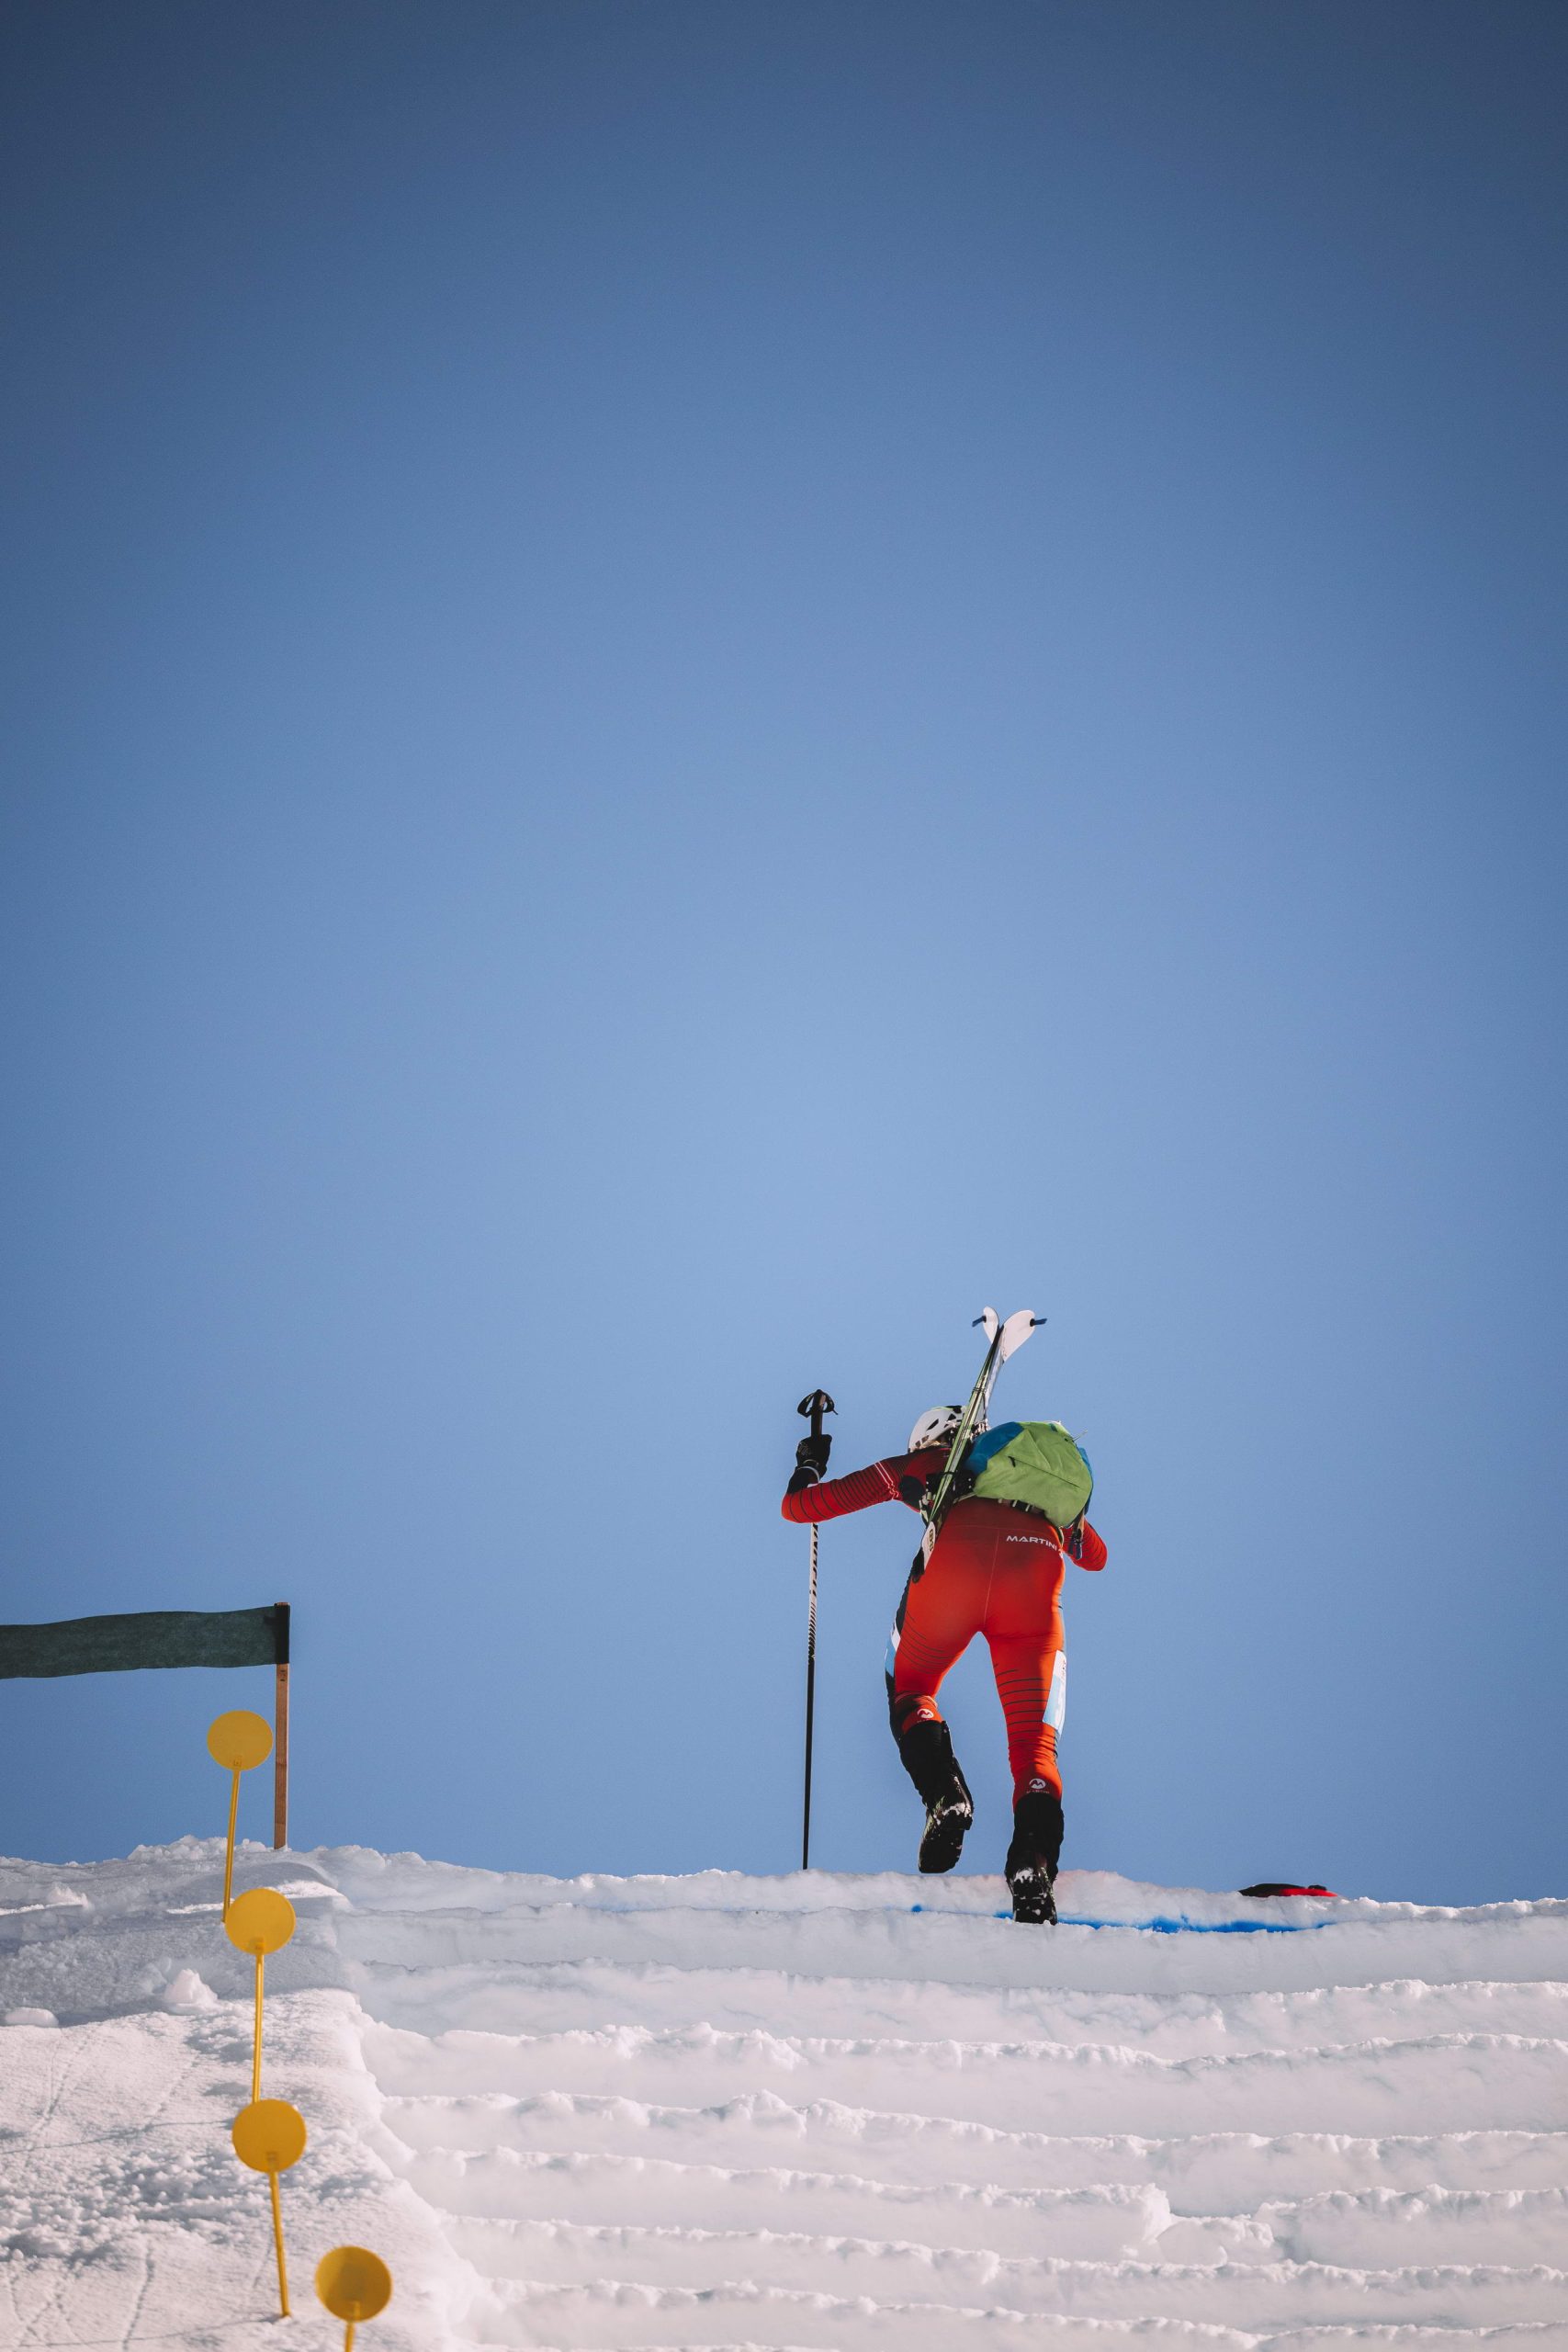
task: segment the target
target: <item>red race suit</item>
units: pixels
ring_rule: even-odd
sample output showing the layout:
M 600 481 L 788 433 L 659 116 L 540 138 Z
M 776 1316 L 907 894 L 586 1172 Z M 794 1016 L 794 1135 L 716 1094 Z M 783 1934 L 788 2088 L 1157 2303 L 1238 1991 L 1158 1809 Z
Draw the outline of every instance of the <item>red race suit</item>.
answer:
M 942 1720 L 936 1696 L 944 1677 L 977 1634 L 987 1640 L 1006 1722 L 1015 1802 L 1032 1782 L 1043 1782 L 1060 1799 L 1057 1740 L 1066 1713 L 1066 1657 L 1060 1599 L 1068 1558 L 1097 1573 L 1107 1565 L 1106 1544 L 1086 1520 L 1076 1532 L 1065 1533 L 1041 1514 L 1006 1503 L 969 1496 L 949 1507 L 929 1561 L 916 1560 L 897 1609 L 886 1662 L 887 1691 L 895 1736 L 916 1719 Z M 928 1483 L 941 1472 L 947 1452 L 941 1446 L 880 1461 L 848 1476 L 803 1487 L 783 1498 L 783 1515 L 795 1523 L 817 1523 L 896 1498 L 918 1510 Z

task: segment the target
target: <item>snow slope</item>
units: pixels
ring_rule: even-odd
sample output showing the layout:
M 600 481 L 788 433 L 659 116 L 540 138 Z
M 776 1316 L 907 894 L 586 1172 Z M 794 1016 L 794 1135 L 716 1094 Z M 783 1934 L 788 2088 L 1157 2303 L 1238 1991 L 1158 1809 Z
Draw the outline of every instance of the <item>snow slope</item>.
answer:
M 1568 2352 L 1568 1901 L 1452 1911 L 1370 1903 L 1254 1903 L 1066 1873 L 1063 1910 L 1081 1918 L 1193 1922 L 1180 1934 L 1117 1926 L 1024 1929 L 998 1917 L 1000 1881 L 798 1876 L 548 1881 L 347 1849 L 280 1857 L 243 1849 L 236 1884 L 281 1884 L 300 1915 L 296 1940 L 269 1965 L 265 2091 L 302 2107 L 311 2147 L 283 2185 L 299 2335 L 323 2346 L 339 2339 L 308 2287 L 319 2253 L 344 2240 L 380 2250 L 397 2278 L 393 2306 L 360 2337 L 363 2352 L 482 2346 L 875 2347 L 1115 2346 L 1151 2337 L 1201 2352 L 1358 2338 L 1421 2349 L 1470 2338 Z M 0 1866 L 0 2345 L 276 2345 L 265 2186 L 232 2158 L 226 2127 L 249 2093 L 249 1974 L 219 1925 L 221 1845 L 194 1840 L 95 1866 Z M 1213 1932 L 1244 1915 L 1293 1933 Z

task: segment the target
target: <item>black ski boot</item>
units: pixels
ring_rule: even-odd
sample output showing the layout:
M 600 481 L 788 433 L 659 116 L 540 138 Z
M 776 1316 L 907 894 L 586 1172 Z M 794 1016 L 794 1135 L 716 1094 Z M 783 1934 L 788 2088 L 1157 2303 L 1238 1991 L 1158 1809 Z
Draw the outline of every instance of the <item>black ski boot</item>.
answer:
M 1015 1804 L 1014 1829 L 1005 1865 L 1006 1876 L 1012 1896 L 1014 1920 L 1032 1924 L 1055 1924 L 1057 1918 L 1053 1892 L 1064 1831 L 1063 1809 L 1060 1801 L 1043 1781 L 1035 1781 Z
M 951 1871 L 960 1858 L 964 1838 L 973 1821 L 973 1800 L 954 1756 L 946 1722 L 921 1717 L 912 1721 L 897 1738 L 900 1758 L 926 1806 L 926 1821 L 919 1853 L 919 1869 L 924 1874 Z

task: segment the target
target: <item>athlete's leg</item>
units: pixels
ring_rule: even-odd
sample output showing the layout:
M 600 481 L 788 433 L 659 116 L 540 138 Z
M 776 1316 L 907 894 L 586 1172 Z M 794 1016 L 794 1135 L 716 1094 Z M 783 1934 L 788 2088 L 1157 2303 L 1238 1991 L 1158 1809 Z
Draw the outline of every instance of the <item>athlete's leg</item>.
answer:
M 1056 1741 L 1065 1717 L 1066 1668 L 1058 1601 L 1066 1565 L 1057 1547 L 1034 1533 L 1025 1521 L 1000 1546 L 1007 1565 L 992 1583 L 985 1627 L 1007 1726 L 1014 1799 L 1014 1829 L 1005 1865 L 1016 1918 L 1038 1923 L 1055 1920 L 1053 1889 L 1065 1829 Z
M 929 1562 L 913 1569 L 899 1602 L 887 1653 L 886 1678 L 891 1723 L 896 1739 L 914 1720 L 942 1722 L 936 1695 L 945 1676 L 982 1626 L 990 1563 L 967 1538 L 962 1520 L 945 1527 Z
M 993 1663 L 1006 1718 L 1014 1796 L 1014 1826 L 1004 1866 L 1016 1919 L 1037 1924 L 1054 1922 L 1056 1916 L 1053 1890 L 1066 1828 L 1056 1742 L 1066 1707 L 1066 1656 L 1060 1645 L 1043 1647 L 1039 1635 L 991 1636 Z
M 1034 1783 L 1043 1783 L 1059 1799 L 1062 1790 L 1055 1748 L 1065 1710 L 1066 1673 L 1060 1600 L 1066 1563 L 1058 1544 L 1024 1514 L 1010 1512 L 1010 1524 L 998 1532 L 996 1566 L 987 1589 L 983 1623 L 1005 1718 L 1015 1802 Z
M 946 1674 L 979 1627 L 985 1585 L 969 1546 L 945 1531 L 929 1563 L 912 1573 L 899 1604 L 889 1649 L 886 1676 L 891 1725 L 902 1761 L 927 1809 L 919 1867 L 925 1872 L 943 1872 L 955 1865 L 973 1816 L 973 1800 L 953 1751 L 951 1735 L 937 1702 L 937 1693 Z
M 1009 1758 L 1015 1803 L 1030 1787 L 1044 1784 L 1059 1801 L 1063 1791 L 1056 1749 L 1066 1705 L 1066 1656 L 1058 1639 L 1046 1647 L 1045 1637 L 1038 1634 L 990 1638 L 995 1678 L 1007 1725 Z

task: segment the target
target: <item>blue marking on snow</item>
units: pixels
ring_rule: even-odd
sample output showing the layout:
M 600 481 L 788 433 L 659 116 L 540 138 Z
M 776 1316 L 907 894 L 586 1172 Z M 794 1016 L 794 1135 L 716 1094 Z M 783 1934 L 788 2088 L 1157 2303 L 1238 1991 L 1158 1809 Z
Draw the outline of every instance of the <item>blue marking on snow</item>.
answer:
M 1145 1930 L 1167 1934 L 1185 1932 L 1206 1933 L 1292 1933 L 1306 1931 L 1332 1924 L 1327 1921 L 1288 1923 L 1256 1921 L 1194 1922 L 1182 1917 L 1156 1917 L 1143 1922 L 1124 1922 L 1096 1920 L 1066 1917 L 1061 1923 L 1096 1928 L 1101 1928 L 1130 1925 Z
M 1110 1920 L 1062 1915 L 1056 1924 L 1100 1929 L 1119 1929 L 1166 1934 L 1187 1933 L 1290 1933 L 1312 1931 L 1334 1924 L 1327 1920 L 1295 1923 L 1253 1921 L 1196 1922 L 1181 1917 L 1157 1917 L 1143 1920 Z M 1013 1915 L 1009 1909 L 989 1915 L 998 1919 L 1011 1920 Z M 931 1909 L 927 1916 L 973 1917 Z M 909 1907 L 913 1913 L 928 1912 L 928 1906 L 917 1903 Z

